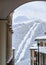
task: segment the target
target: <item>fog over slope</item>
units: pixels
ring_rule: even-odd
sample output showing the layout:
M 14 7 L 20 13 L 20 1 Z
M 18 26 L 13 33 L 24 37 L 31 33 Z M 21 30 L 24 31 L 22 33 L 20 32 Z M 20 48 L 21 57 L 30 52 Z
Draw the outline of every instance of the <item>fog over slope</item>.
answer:
M 35 37 L 44 35 L 44 32 L 46 32 L 46 23 L 44 21 L 40 20 L 35 20 L 33 21 L 28 21 L 28 23 L 22 23 L 22 22 L 18 24 L 14 24 L 13 27 L 14 33 L 12 37 L 12 41 L 13 45 L 12 43 L 13 47 L 15 47 L 16 51 L 15 49 L 15 65 L 29 65 L 30 61 L 30 50 L 29 50 L 33 43 L 34 45 L 36 43 L 35 38 Z

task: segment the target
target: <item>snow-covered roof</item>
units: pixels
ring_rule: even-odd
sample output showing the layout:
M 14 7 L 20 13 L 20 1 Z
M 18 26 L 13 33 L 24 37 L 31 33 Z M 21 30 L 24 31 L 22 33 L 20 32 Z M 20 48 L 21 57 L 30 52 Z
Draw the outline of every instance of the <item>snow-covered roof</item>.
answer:
M 37 49 L 37 44 L 33 44 L 31 48 L 30 46 L 30 49 L 35 50 Z
M 35 41 L 42 40 L 46 40 L 46 35 L 42 36 L 40 36 L 35 38 Z
M 46 54 L 46 46 L 39 46 L 39 53 L 42 53 Z M 35 45 L 29 48 L 32 50 L 36 50 L 34 51 L 38 52 L 38 48 L 37 44 L 33 44 Z
M 33 50 L 37 50 L 37 47 L 33 47 L 33 46 L 29 49 Z

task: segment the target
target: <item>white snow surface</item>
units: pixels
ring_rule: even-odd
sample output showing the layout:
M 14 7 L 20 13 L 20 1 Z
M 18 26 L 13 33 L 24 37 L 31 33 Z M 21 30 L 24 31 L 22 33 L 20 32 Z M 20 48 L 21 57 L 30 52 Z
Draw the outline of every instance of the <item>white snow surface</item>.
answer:
M 46 40 L 46 35 L 42 36 L 40 36 L 35 38 L 35 39 L 40 40 Z
M 15 48 L 15 65 L 29 65 L 30 63 L 30 52 L 29 48 L 33 45 L 31 44 L 35 44 L 36 43 L 35 39 L 37 36 L 41 36 L 45 34 L 44 33 L 46 30 L 46 24 L 40 20 L 37 21 L 39 22 L 34 21 L 27 24 L 22 24 L 14 25 L 16 26 L 12 28 L 14 28 L 14 34 L 12 36 L 12 41 L 13 45 L 12 43 L 13 48 Z M 42 23 L 41 24 L 41 22 L 42 22 Z M 18 27 L 18 28 L 17 29 L 17 27 Z

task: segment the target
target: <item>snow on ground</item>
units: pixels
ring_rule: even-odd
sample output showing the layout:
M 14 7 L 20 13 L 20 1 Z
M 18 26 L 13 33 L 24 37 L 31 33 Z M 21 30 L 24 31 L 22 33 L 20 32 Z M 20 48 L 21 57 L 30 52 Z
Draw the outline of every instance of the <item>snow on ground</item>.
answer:
M 19 65 L 25 65 L 30 65 L 30 60 L 31 59 L 27 58 L 26 59 L 21 61 L 20 63 L 19 61 Z M 18 64 L 15 63 L 15 65 L 18 65 Z

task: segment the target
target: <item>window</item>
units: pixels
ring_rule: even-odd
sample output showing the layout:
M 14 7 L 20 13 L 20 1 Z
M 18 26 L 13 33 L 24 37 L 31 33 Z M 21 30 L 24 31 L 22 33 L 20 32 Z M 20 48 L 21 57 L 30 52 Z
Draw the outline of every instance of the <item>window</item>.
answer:
M 46 42 L 44 43 L 45 45 L 46 47 Z
M 43 42 L 40 42 L 40 46 L 43 46 Z
M 37 60 L 38 54 L 37 52 L 34 52 L 34 56 L 36 59 L 34 61 L 34 65 L 37 65 L 38 59 Z

